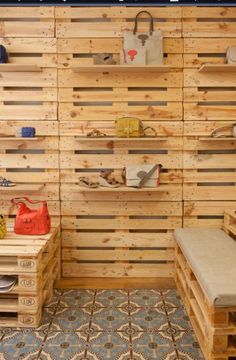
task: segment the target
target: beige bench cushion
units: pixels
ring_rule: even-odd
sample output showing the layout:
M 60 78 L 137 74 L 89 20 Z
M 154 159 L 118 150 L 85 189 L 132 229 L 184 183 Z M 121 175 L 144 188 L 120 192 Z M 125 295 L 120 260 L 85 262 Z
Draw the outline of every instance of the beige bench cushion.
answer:
M 236 242 L 222 230 L 218 229 L 183 228 L 175 230 L 175 238 L 194 273 L 212 304 L 217 307 L 230 306 L 236 306 Z

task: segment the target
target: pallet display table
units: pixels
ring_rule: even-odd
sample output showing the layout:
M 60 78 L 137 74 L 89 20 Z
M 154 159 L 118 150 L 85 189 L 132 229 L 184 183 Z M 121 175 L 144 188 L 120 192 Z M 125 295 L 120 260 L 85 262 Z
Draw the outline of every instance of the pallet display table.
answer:
M 0 293 L 0 326 L 37 327 L 40 323 L 42 315 L 42 307 L 46 300 L 50 299 L 53 293 L 53 284 L 59 274 L 60 264 L 60 255 L 59 227 L 55 227 L 49 234 L 41 236 L 33 236 L 17 235 L 10 228 L 5 238 L 0 240 L 0 275 L 13 275 L 17 276 L 17 283 L 9 293 Z

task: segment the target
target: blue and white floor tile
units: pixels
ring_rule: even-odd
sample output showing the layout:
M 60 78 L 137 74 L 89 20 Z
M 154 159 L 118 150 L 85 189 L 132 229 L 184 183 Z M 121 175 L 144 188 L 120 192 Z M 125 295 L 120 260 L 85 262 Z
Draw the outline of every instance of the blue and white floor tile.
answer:
M 0 328 L 0 360 L 144 360 L 204 360 L 196 338 L 192 330 L 189 320 L 177 291 L 171 289 L 166 291 L 148 290 L 55 290 L 53 297 L 45 306 L 42 325 L 36 329 Z

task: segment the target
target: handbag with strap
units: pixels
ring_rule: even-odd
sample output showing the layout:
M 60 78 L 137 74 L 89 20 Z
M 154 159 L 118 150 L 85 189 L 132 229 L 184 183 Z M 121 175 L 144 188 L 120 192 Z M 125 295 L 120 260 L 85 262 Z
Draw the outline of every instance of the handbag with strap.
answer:
M 133 187 L 141 188 L 144 187 L 155 187 L 159 186 L 160 181 L 160 177 L 161 165 L 159 164 L 144 164 L 142 165 L 130 165 L 126 166 L 126 186 Z
M 14 230 L 16 234 L 29 235 L 42 235 L 47 234 L 50 230 L 51 225 L 51 221 L 46 201 L 33 201 L 26 197 L 19 198 L 12 198 L 11 203 L 17 206 L 17 211 L 15 221 Z M 41 206 L 37 209 L 32 209 L 27 206 L 25 202 L 32 204 L 37 204 L 41 203 Z
M 236 46 L 229 46 L 227 50 L 226 56 L 226 60 L 228 64 L 236 64 Z
M 141 137 L 146 136 L 146 131 L 149 129 L 153 132 L 154 136 L 158 136 L 154 128 L 150 127 L 145 127 L 145 129 L 141 120 L 137 118 L 127 117 L 123 117 L 117 120 L 116 121 L 116 136 L 119 137 Z
M 145 49 L 146 53 L 146 64 L 155 65 L 163 65 L 163 36 L 161 31 L 154 31 L 154 23 L 152 15 L 147 11 L 140 11 L 135 18 L 135 23 L 133 31 L 124 31 L 124 48 L 128 53 L 132 50 L 132 54 L 139 53 L 139 49 Z M 147 14 L 149 17 L 149 23 L 150 25 L 149 32 L 141 33 L 137 33 L 138 29 L 138 22 L 140 14 Z

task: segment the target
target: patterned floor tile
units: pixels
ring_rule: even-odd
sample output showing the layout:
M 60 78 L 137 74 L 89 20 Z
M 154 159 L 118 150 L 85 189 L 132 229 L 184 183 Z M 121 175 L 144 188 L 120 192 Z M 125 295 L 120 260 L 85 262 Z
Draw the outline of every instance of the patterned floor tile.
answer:
M 137 307 L 159 307 L 163 305 L 163 299 L 160 291 L 156 290 L 147 290 L 143 289 L 145 290 L 136 290 L 130 291 L 129 295 L 130 301 L 134 303 Z
M 196 337 L 193 331 L 181 331 L 183 332 L 178 332 L 174 337 L 178 354 L 178 359 L 185 360 L 204 360 L 204 357 L 201 351 Z
M 84 359 L 85 357 L 86 342 L 83 338 L 80 333 L 76 332 L 49 332 L 46 340 L 43 346 L 43 349 L 40 355 L 40 360 L 53 360 L 80 359 L 78 358 Z
M 135 353 L 143 356 L 143 358 L 149 360 L 153 359 L 164 360 L 168 359 L 174 356 L 177 358 L 172 340 L 168 339 L 161 333 L 152 333 L 140 332 L 138 337 L 132 340 L 132 347 Z
M 99 303 L 101 306 L 106 307 L 118 307 L 122 305 L 123 303 L 128 301 L 128 292 L 123 290 L 98 290 L 96 296 L 96 303 Z
M 100 332 L 96 338 L 90 341 L 88 346 L 88 350 L 90 354 L 95 355 L 98 360 L 104 360 L 108 359 L 113 360 L 122 360 L 126 357 L 130 355 L 129 348 L 129 342 L 123 337 L 121 333 L 115 332 Z
M 57 306 L 61 296 L 62 291 L 59 289 L 54 289 L 53 295 L 51 299 L 45 302 L 44 307 L 55 307 Z
M 60 303 L 60 307 L 87 307 L 92 305 L 94 300 L 95 292 L 96 291 L 90 290 L 81 290 L 77 289 L 79 290 L 70 290 L 64 291 L 61 297 Z
M 20 331 L 14 331 L 9 334 L 6 334 L 0 344 L 0 360 L 19 360 L 24 359 L 31 360 L 36 359 L 40 348 L 45 337 L 44 332 Z
M 58 308 L 54 317 L 53 320 L 50 330 L 55 331 L 62 331 L 66 330 L 71 331 L 79 331 L 82 326 L 87 325 L 90 321 L 91 319 L 90 312 L 87 312 L 87 309 L 81 308 Z
M 191 325 L 189 318 L 184 308 L 182 307 L 180 308 L 169 308 L 167 312 L 168 314 L 168 318 L 170 322 L 171 326 L 173 326 L 177 325 L 179 328 L 179 330 L 187 330 L 192 328 Z
M 99 326 L 103 331 L 112 330 L 114 331 L 118 329 L 123 325 L 128 323 L 129 321 L 129 314 L 122 309 L 118 308 L 112 308 L 108 307 L 110 308 L 103 308 L 96 310 L 92 318 L 92 326 Z
M 159 330 L 161 326 L 162 326 L 167 323 L 167 319 L 165 313 L 163 313 L 163 311 L 158 308 L 151 308 L 145 309 L 147 308 L 141 308 L 137 310 L 139 311 L 131 312 L 131 322 L 132 326 L 138 325 L 143 331 L 146 331 L 150 329 Z
M 166 290 L 162 291 L 163 299 L 164 297 L 164 302 L 168 304 L 173 307 L 182 307 L 183 305 L 181 298 L 177 291 L 178 290 L 172 289 L 168 289 L 170 290 Z

